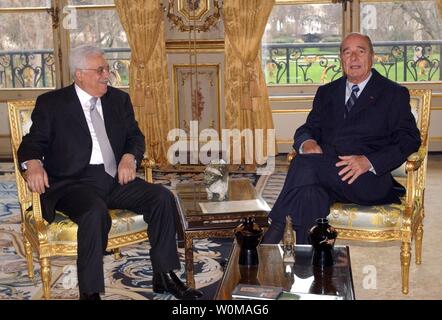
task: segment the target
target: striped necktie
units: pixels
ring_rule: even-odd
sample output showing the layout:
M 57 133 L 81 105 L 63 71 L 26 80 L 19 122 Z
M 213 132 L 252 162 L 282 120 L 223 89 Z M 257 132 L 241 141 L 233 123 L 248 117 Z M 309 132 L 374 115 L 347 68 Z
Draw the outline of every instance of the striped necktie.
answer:
M 115 157 L 106 132 L 104 120 L 99 113 L 96 107 L 97 99 L 95 96 L 90 99 L 90 111 L 91 121 L 94 128 L 95 132 L 100 148 L 103 159 L 105 170 L 105 172 L 114 177 L 116 176 L 117 170 Z
M 357 91 L 358 93 L 360 89 L 359 88 L 356 84 L 352 86 L 352 91 L 350 96 L 345 106 L 346 107 L 345 110 L 344 118 L 346 118 L 356 102 L 357 98 Z

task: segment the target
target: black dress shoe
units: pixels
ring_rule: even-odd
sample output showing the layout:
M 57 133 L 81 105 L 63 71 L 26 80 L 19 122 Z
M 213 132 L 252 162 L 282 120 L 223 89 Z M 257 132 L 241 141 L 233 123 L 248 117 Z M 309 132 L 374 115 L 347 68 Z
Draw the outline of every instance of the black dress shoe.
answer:
M 80 299 L 78 300 L 101 300 L 99 293 L 82 293 L 80 295 Z
M 166 273 L 154 273 L 153 278 L 153 291 L 156 293 L 163 293 L 167 292 L 173 295 L 178 299 L 183 300 L 194 300 L 203 296 L 201 291 L 188 287 L 177 277 L 175 273 L 171 271 L 172 272 Z

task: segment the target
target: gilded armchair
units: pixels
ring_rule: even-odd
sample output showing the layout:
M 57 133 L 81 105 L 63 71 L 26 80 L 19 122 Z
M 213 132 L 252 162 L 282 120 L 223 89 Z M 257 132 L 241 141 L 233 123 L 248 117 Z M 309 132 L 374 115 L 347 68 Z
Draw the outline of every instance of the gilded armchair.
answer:
M 402 292 L 406 295 L 409 291 L 409 272 L 411 256 L 411 242 L 415 240 L 415 258 L 416 264 L 421 264 L 422 256 L 422 249 L 425 181 L 427 165 L 429 120 L 430 116 L 431 90 L 410 90 L 410 104 L 420 132 L 422 142 L 418 152 L 412 154 L 402 166 L 392 172 L 396 180 L 406 187 L 406 194 L 401 200 L 401 204 L 391 204 L 375 206 L 362 206 L 346 203 L 336 203 L 331 206 L 328 217 L 330 224 L 336 228 L 340 239 L 376 242 L 387 241 L 401 241 L 400 255 L 402 286 Z M 294 152 L 288 154 L 289 161 L 295 156 Z
M 41 269 L 41 277 L 43 285 L 43 299 L 50 299 L 51 266 L 50 258 L 57 256 L 75 256 L 77 249 L 77 225 L 66 216 L 59 212 L 56 213 L 56 217 L 53 223 L 49 224 L 42 218 L 42 214 L 39 194 L 29 192 L 26 183 L 20 172 L 17 157 L 17 151 L 23 136 L 28 132 L 31 125 L 31 114 L 36 102 L 28 99 L 28 101 L 14 101 L 8 102 L 9 119 L 11 131 L 11 139 L 18 195 L 21 212 L 21 228 L 26 256 L 29 278 L 34 279 L 33 256 L 34 251 L 39 261 Z M 142 216 L 127 210 L 110 210 L 110 215 L 112 219 L 112 226 L 109 234 L 108 249 L 113 251 L 116 259 L 120 258 L 120 247 L 148 240 L 147 225 L 144 221 Z M 147 182 L 152 182 L 152 161 L 144 159 L 142 164 Z

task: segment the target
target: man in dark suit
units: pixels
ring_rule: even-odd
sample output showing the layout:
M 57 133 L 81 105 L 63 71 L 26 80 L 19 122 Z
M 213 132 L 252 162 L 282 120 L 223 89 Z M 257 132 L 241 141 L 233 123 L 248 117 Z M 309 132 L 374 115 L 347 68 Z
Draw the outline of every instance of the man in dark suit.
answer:
M 372 68 L 374 56 L 373 47 L 369 37 L 358 33 L 352 33 L 345 37 L 340 48 L 340 57 L 345 76 L 319 88 L 315 96 L 312 109 L 307 118 L 306 123 L 297 129 L 294 138 L 294 147 L 297 153 L 291 164 L 282 190 L 270 214 L 271 225 L 264 237 L 263 243 L 278 243 L 282 238 L 286 216 L 291 215 L 298 243 L 308 243 L 308 231 L 314 225 L 317 218 L 325 218 L 329 213 L 330 204 L 337 201 L 355 203 L 362 205 L 372 205 L 399 202 L 396 185 L 390 171 L 402 164 L 410 154 L 418 150 L 421 142 L 419 132 L 409 104 L 410 97 L 407 89 L 385 78 Z
M 78 250 L 77 267 L 79 283 L 80 299 L 100 299 L 99 293 L 104 292 L 103 257 L 111 224 L 108 208 L 128 209 L 143 215 L 144 219 L 148 224 L 148 231 L 151 248 L 150 253 L 153 271 L 153 292 L 169 292 L 179 299 L 195 299 L 203 295 L 197 290 L 186 287 L 174 273 L 173 269 L 181 269 L 176 247 L 175 217 L 177 208 L 173 194 L 161 185 L 150 184 L 136 177 L 136 168 L 142 159 L 145 148 L 144 137 L 137 125 L 129 95 L 122 91 L 109 86 L 109 67 L 101 50 L 92 46 L 82 46 L 71 50 L 70 67 L 75 83 L 67 87 L 38 96 L 32 116 L 32 126 L 19 148 L 18 155 L 29 189 L 40 194 L 44 217 L 50 224 L 54 219 L 55 209 L 64 212 L 78 225 Z

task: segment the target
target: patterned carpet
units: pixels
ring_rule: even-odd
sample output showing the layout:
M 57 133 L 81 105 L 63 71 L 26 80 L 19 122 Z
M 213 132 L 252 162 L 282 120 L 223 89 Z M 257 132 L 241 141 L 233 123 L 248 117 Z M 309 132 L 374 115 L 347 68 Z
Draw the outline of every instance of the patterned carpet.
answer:
M 12 164 L 0 162 L 0 299 L 40 299 L 42 295 L 42 290 L 39 265 L 35 259 L 35 278 L 33 283 L 27 276 L 27 269 L 21 237 L 20 228 L 20 215 Z M 115 260 L 113 256 L 104 256 L 106 294 L 101 298 L 110 300 L 115 299 L 121 300 L 128 299 L 142 300 L 147 299 L 163 300 L 173 299 L 173 296 L 166 294 L 154 294 L 151 285 L 152 275 L 149 254 L 149 244 L 147 242 L 127 247 L 122 250 L 122 260 Z M 217 285 L 223 274 L 223 267 L 229 254 L 231 246 L 231 239 L 203 239 L 195 241 L 194 250 L 196 287 L 204 292 L 203 299 L 212 299 L 216 291 Z M 62 257 L 52 259 L 52 276 L 51 287 L 52 299 L 78 299 L 78 292 L 76 276 L 76 263 L 74 258 Z M 279 190 L 274 190 L 273 186 L 280 186 L 286 174 L 276 173 L 271 176 L 259 176 L 249 173 L 243 174 L 233 174 L 231 178 L 248 177 L 256 187 L 257 191 L 262 193 L 269 205 L 273 205 Z M 154 172 L 154 183 L 160 183 L 173 190 L 178 182 L 193 180 L 202 180 L 202 173 L 164 173 Z M 179 249 L 182 269 L 177 274 L 185 281 L 184 266 L 184 249 Z
M 441 217 L 442 205 L 440 194 L 442 175 L 442 154 L 436 154 L 429 157 L 427 178 L 425 231 L 423 249 L 423 264 L 418 266 L 412 261 L 410 273 L 410 293 L 407 297 L 400 292 L 401 281 L 400 276 L 399 247 L 397 243 L 377 245 L 339 240 L 337 244 L 350 245 L 356 299 L 384 300 L 397 299 L 442 299 L 442 268 L 442 256 L 438 245 L 442 236 L 442 221 Z M 11 164 L 0 163 L 0 299 L 40 299 L 42 295 L 39 265 L 35 263 L 35 283 L 28 280 L 19 224 L 20 220 L 13 169 Z M 151 273 L 148 243 L 127 247 L 122 252 L 123 259 L 115 261 L 112 256 L 105 256 L 106 290 L 105 299 L 153 299 L 157 300 L 174 299 L 169 295 L 160 295 L 152 293 L 151 284 Z M 231 244 L 229 239 L 204 239 L 195 242 L 195 258 L 196 284 L 204 293 L 203 299 L 212 299 L 223 273 L 223 267 L 230 252 Z M 78 299 L 78 294 L 75 278 L 75 258 L 59 258 L 53 260 L 52 289 L 53 299 Z M 278 166 L 272 175 L 259 177 L 252 174 L 247 175 L 271 207 L 272 206 L 284 182 L 287 166 L 283 164 Z M 191 179 L 198 180 L 202 179 L 202 174 L 155 173 L 155 181 L 173 189 L 178 182 Z M 365 288 L 367 274 L 366 269 L 367 265 L 376 270 L 377 287 L 369 289 Z M 185 280 L 183 249 L 179 249 L 182 266 L 179 274 Z

